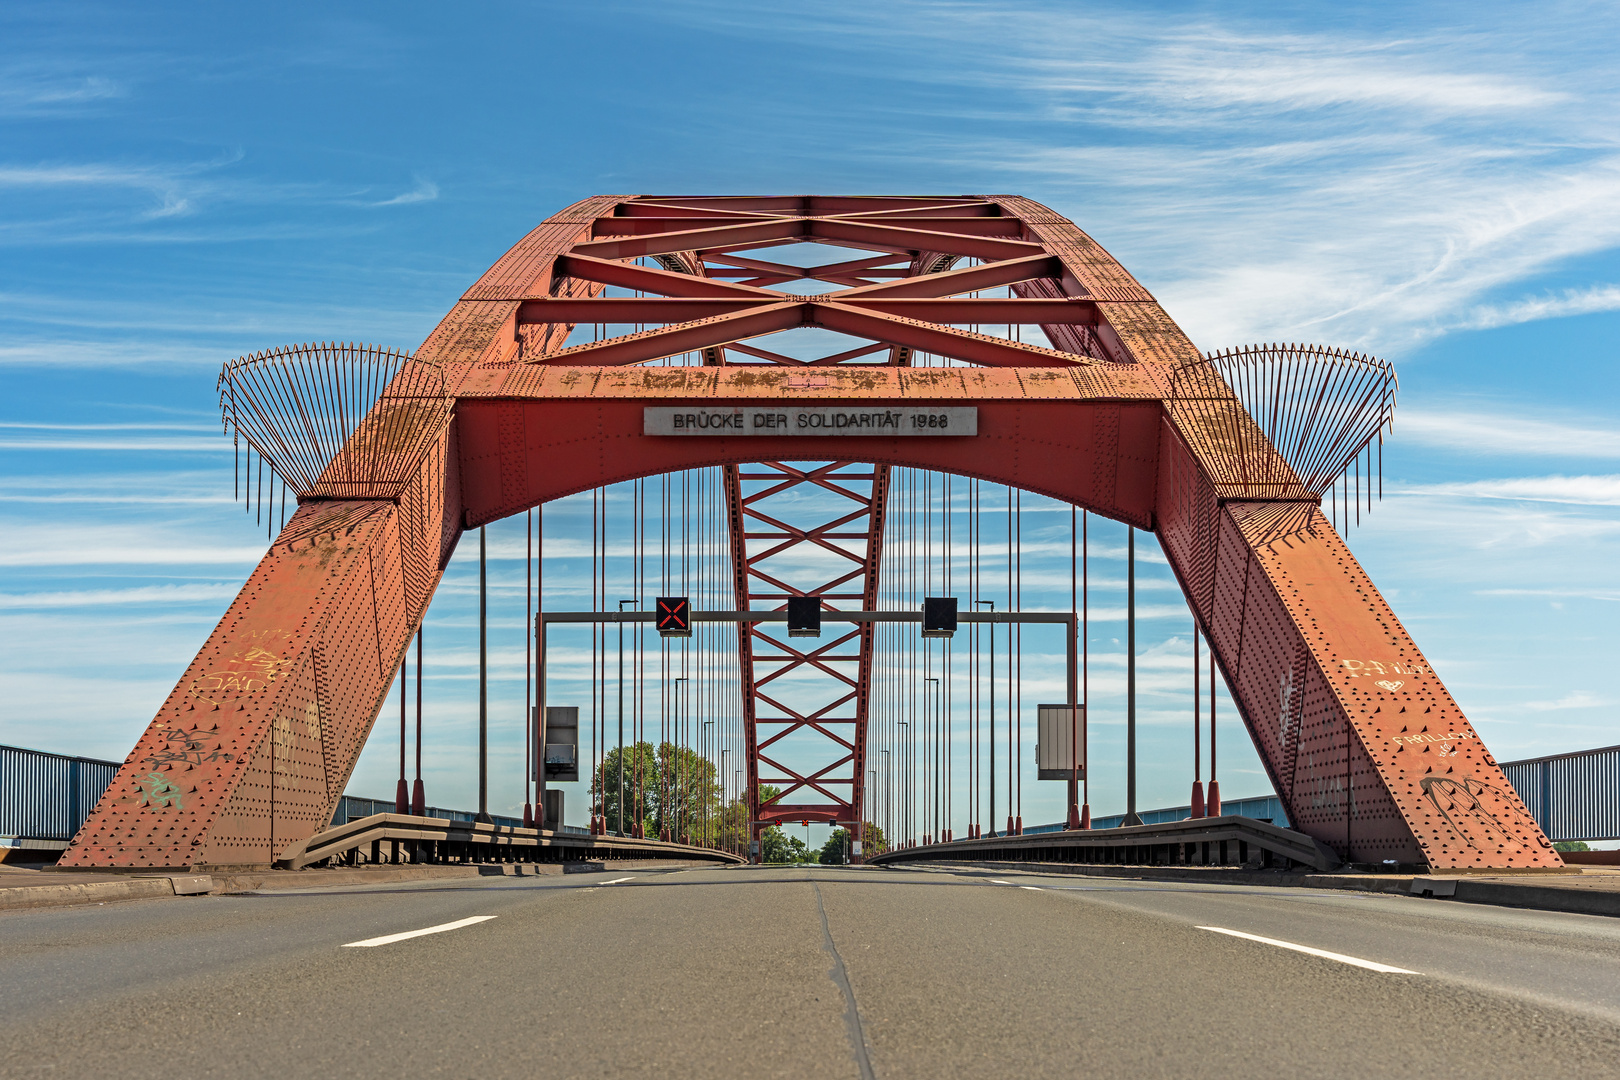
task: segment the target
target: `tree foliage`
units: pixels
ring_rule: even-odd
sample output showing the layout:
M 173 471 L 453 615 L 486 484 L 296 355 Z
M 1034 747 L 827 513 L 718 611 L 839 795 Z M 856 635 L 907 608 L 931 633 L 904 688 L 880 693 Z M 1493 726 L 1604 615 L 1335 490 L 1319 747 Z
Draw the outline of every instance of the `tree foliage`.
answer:
M 715 843 L 727 830 L 735 832 L 739 812 L 746 823 L 746 809 L 736 802 L 724 805 L 714 763 L 690 749 L 665 742 L 656 747 L 645 741 L 623 747 L 610 750 L 592 778 L 591 793 L 594 811 L 602 816 L 609 831 L 618 831 L 622 770 L 624 806 L 623 829 L 628 835 L 639 820 L 647 837 L 659 837 L 666 828 L 671 838 L 697 843 Z
M 812 852 L 800 838 L 788 834 L 778 826 L 772 826 L 761 833 L 761 861 L 767 863 L 800 863 L 815 862 L 817 853 Z
M 845 828 L 837 828 L 830 834 L 828 839 L 819 852 L 818 863 L 826 865 L 841 865 L 850 862 L 851 847 L 849 830 Z M 886 841 L 881 829 L 875 823 L 868 821 L 863 824 L 862 857 L 875 855 L 887 850 Z

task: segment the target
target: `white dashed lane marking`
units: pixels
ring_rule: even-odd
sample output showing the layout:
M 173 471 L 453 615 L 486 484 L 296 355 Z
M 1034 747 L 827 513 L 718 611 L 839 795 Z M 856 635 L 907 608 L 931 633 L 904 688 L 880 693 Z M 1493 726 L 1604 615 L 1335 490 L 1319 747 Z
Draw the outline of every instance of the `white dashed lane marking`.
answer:
M 1417 972 L 1342 954 L 1275 939 L 1263 937 L 1229 929 L 1211 926 L 1199 926 L 1200 929 L 1298 952 L 1378 972 L 1398 974 L 1421 974 Z
M 457 921 L 426 928 L 372 938 L 346 944 L 341 947 L 373 947 L 385 945 L 408 939 L 450 931 L 488 921 L 498 916 L 484 915 L 471 917 Z

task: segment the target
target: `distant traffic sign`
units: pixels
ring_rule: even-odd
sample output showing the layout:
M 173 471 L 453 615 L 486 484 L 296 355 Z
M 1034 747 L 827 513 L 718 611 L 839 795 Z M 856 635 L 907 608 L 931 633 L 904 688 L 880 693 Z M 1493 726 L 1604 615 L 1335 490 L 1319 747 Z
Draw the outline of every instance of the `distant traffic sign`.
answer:
M 657 597 L 656 628 L 663 637 L 690 637 L 692 633 L 691 610 L 689 597 Z

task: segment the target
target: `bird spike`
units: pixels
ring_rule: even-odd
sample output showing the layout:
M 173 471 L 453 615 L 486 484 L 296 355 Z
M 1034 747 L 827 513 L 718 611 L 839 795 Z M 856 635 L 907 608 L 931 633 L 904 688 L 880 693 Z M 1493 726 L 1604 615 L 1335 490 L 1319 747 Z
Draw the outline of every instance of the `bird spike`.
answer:
M 419 360 L 402 351 L 371 345 L 323 342 L 268 349 L 224 364 L 218 382 L 222 420 L 228 432 L 239 436 L 299 498 L 391 498 L 398 495 L 447 421 L 452 405 L 439 364 Z
M 1369 511 L 1374 490 L 1372 443 L 1377 440 L 1377 494 L 1382 497 L 1382 435 L 1392 430 L 1398 380 L 1390 363 L 1356 351 L 1301 343 L 1273 344 L 1224 349 L 1182 366 L 1175 375 L 1173 393 L 1191 436 L 1202 441 L 1217 463 L 1216 484 L 1235 498 L 1296 503 L 1328 497 L 1327 511 L 1336 524 L 1358 519 L 1364 494 Z M 1368 460 L 1364 487 L 1359 461 L 1365 452 Z

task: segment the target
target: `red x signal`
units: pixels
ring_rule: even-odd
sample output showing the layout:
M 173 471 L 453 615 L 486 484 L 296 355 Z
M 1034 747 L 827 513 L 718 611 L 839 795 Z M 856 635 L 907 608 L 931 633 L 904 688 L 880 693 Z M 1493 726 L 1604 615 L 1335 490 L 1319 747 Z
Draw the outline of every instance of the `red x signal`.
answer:
M 667 637 L 690 637 L 692 633 L 690 601 L 688 597 L 657 597 L 656 627 L 660 634 Z

